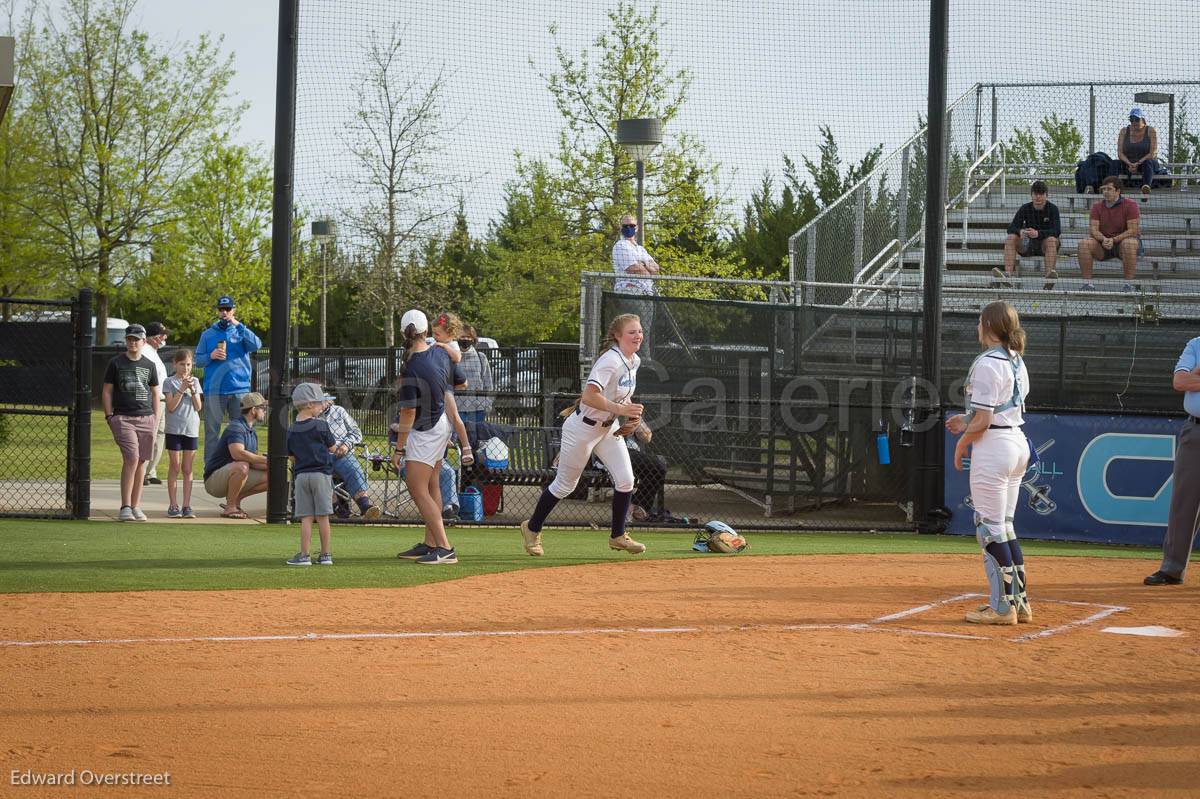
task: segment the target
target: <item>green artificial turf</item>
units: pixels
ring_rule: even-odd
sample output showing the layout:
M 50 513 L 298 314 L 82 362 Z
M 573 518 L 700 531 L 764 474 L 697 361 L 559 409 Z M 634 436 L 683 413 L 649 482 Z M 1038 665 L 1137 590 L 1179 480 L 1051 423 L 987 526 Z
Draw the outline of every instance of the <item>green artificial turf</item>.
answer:
M 677 532 L 638 532 L 636 537 L 648 545 L 647 554 L 634 557 L 608 549 L 603 531 L 546 530 L 544 558 L 525 556 L 518 531 L 507 528 L 452 528 L 449 533 L 461 560 L 456 566 L 423 566 L 394 558 L 396 553 L 421 540 L 419 529 L 375 526 L 334 526 L 332 541 L 335 566 L 287 567 L 283 562 L 298 550 L 298 526 L 39 521 L 7 520 L 0 523 L 5 558 L 0 561 L 0 593 L 281 588 L 346 588 L 399 587 L 523 568 L 697 557 L 708 559 L 777 555 L 954 553 L 975 556 L 978 550 L 973 537 L 864 534 L 758 533 L 749 535 L 752 550 L 732 557 L 691 551 L 692 534 Z M 1048 555 L 1156 559 L 1161 555 L 1157 549 L 1027 541 L 1021 543 L 1028 556 Z

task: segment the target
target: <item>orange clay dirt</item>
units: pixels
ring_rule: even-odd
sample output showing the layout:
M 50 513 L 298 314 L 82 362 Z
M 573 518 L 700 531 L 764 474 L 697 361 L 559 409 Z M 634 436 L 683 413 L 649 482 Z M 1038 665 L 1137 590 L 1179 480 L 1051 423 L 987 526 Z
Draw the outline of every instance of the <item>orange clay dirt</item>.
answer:
M 982 588 L 982 566 L 974 556 L 726 557 L 526 570 L 395 590 L 179 592 L 5 596 L 0 638 L 6 641 L 444 631 L 561 631 L 552 634 L 116 643 L 0 648 L 0 751 L 5 752 L 2 796 L 500 796 L 1179 797 L 1200 795 L 1200 593 L 1195 584 L 1151 589 L 1140 584 L 1152 561 L 1046 557 L 1030 560 L 1034 624 L 980 629 L 960 622 L 977 598 L 946 602 L 896 620 L 849 627 Z M 106 774 L 170 772 L 170 787 L 52 788 L 12 786 L 14 776 L 72 771 Z M 1181 638 L 1148 638 L 1101 633 L 1103 627 L 1160 625 L 1184 632 Z M 952 639 L 914 632 L 982 636 Z M 1108 611 L 1103 619 L 1058 629 Z

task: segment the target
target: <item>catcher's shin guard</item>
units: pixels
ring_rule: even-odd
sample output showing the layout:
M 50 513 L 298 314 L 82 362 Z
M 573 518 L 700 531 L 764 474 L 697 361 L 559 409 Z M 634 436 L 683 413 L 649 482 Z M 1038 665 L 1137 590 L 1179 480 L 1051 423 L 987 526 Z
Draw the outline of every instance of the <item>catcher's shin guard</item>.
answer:
M 1014 586 L 1016 607 L 1022 621 L 1032 621 L 1032 614 L 1027 594 L 1026 581 L 1026 576 L 1023 558 L 1023 553 L 1016 536 L 1013 517 L 1007 517 L 1005 528 L 1008 545 L 1013 562 L 1015 581 Z
M 1004 532 L 1003 525 L 987 520 L 976 514 L 976 537 L 983 551 L 984 566 L 989 585 L 989 606 L 998 614 L 1006 616 L 1016 607 L 1015 598 L 1015 572 L 1011 555 Z

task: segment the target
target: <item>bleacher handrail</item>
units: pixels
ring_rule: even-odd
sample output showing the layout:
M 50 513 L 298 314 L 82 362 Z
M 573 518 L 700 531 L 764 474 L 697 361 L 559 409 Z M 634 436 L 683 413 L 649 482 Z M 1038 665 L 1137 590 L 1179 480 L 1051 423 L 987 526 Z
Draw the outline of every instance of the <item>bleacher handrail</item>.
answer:
M 928 123 L 894 150 L 841 196 L 824 208 L 811 220 L 788 238 L 789 265 L 789 282 L 796 282 L 795 242 L 802 236 L 810 232 L 829 215 L 843 205 L 847 203 L 863 189 L 885 172 L 895 160 L 901 157 L 907 157 L 913 145 L 928 135 Z M 965 91 L 947 107 L 950 112 L 980 90 L 980 84 L 975 84 Z

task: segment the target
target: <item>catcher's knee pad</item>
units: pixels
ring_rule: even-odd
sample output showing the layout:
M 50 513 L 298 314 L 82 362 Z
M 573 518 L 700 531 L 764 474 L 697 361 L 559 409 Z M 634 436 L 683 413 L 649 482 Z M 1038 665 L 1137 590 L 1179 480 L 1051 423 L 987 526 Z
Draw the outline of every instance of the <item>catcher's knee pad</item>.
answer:
M 974 516 L 977 541 L 982 548 L 986 548 L 989 543 L 999 543 L 1007 540 L 1004 523 L 986 519 L 976 512 Z

